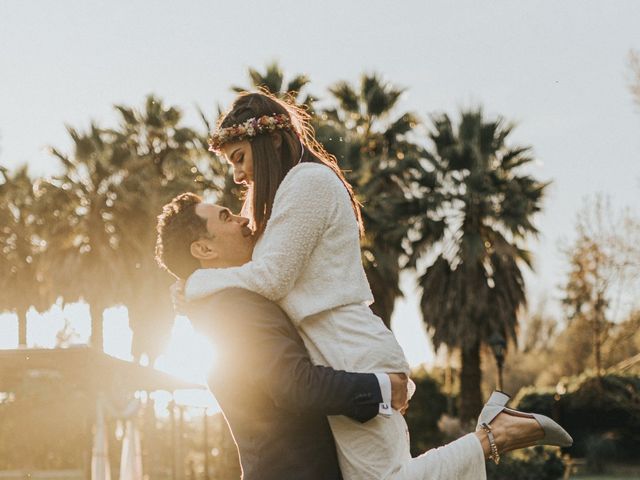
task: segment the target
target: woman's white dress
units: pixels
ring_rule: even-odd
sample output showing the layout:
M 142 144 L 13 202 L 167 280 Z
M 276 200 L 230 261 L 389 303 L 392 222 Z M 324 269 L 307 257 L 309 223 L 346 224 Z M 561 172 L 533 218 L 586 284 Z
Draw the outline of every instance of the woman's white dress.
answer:
M 338 177 L 328 167 L 315 163 L 300 163 L 288 173 L 277 191 L 271 215 L 264 233 L 255 246 L 252 261 L 241 267 L 197 270 L 188 280 L 185 289 L 187 299 L 192 300 L 206 296 L 224 288 L 239 287 L 254 291 L 279 304 L 298 328 L 314 363 L 354 372 L 410 372 L 404 354 L 392 333 L 369 308 L 373 298 L 361 261 L 359 231 L 348 193 Z M 342 472 L 345 480 L 435 479 L 482 480 L 486 478 L 484 454 L 475 434 L 469 434 L 449 444 L 412 459 L 410 455 L 408 431 L 403 416 L 395 411 L 390 417 L 379 416 L 363 424 L 341 416 L 329 417 L 336 444 Z

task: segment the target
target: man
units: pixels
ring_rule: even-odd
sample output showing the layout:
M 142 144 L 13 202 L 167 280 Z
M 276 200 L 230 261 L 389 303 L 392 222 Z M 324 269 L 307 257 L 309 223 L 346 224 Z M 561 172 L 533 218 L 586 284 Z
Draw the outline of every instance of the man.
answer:
M 188 310 L 195 327 L 212 339 L 218 353 L 217 368 L 211 373 L 209 384 L 221 407 L 237 444 L 245 480 L 260 479 L 336 480 L 342 479 L 327 415 L 346 415 L 362 423 L 388 408 L 383 401 L 393 390 L 392 406 L 397 409 L 406 408 L 406 378 L 400 375 L 347 373 L 312 364 L 301 338 L 282 310 L 275 304 L 255 293 L 240 289 L 226 289 L 202 300 Z M 186 279 L 196 268 L 223 268 L 243 265 L 250 260 L 254 243 L 247 219 L 233 215 L 227 208 L 205 203 L 197 196 L 186 192 L 165 206 L 158 220 L 158 241 L 156 251 L 158 263 L 176 277 Z

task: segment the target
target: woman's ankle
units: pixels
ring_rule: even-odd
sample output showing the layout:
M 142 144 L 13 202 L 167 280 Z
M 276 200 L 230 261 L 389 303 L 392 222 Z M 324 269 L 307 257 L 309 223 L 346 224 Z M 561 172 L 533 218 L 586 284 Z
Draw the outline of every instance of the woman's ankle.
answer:
M 514 432 L 510 431 L 512 426 L 507 414 L 501 412 L 490 425 L 494 438 L 495 443 L 499 453 L 503 453 L 510 450 L 511 443 Z
M 482 448 L 485 460 L 490 458 L 491 450 L 489 439 L 486 432 L 482 430 L 477 430 L 479 431 L 474 432 L 480 443 Z

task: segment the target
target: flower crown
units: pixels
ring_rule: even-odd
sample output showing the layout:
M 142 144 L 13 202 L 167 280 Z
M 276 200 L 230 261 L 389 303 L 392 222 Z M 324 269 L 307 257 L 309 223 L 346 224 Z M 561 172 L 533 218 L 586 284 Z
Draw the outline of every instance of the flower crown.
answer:
M 217 132 L 213 133 L 209 141 L 209 150 L 214 152 L 219 153 L 223 145 L 231 141 L 241 141 L 261 134 L 273 132 L 274 130 L 292 129 L 291 119 L 285 114 L 273 114 L 259 117 L 253 117 L 240 124 L 235 124 L 225 128 L 220 128 Z

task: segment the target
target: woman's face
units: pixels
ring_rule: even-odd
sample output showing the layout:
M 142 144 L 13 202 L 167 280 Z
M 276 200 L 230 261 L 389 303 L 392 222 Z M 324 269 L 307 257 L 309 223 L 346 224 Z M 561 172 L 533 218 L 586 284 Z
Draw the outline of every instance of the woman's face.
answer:
M 253 169 L 253 163 L 251 143 L 247 140 L 241 140 L 243 141 L 231 142 L 223 145 L 221 149 L 225 159 L 231 166 L 233 171 L 234 183 L 248 185 L 254 182 Z

